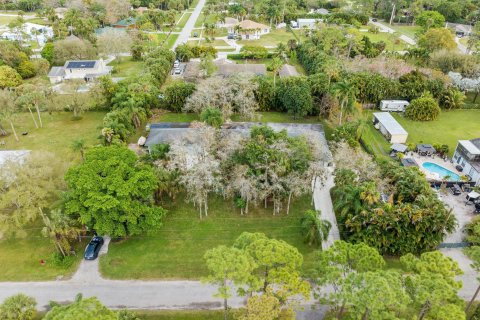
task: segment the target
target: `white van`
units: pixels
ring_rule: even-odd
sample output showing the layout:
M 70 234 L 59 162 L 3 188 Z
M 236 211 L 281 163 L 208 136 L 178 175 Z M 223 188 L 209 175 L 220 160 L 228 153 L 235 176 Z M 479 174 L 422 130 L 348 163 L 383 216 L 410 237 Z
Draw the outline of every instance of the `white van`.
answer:
M 409 103 L 408 101 L 398 100 L 382 100 L 380 103 L 380 110 L 383 111 L 391 111 L 404 112 Z

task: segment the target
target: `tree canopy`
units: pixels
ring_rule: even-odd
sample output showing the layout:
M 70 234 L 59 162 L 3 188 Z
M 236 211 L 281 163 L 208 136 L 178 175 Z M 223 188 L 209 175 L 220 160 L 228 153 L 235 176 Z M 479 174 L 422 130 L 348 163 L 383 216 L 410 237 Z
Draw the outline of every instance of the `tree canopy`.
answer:
M 133 235 L 156 230 L 162 223 L 162 218 L 166 212 L 162 208 L 153 206 L 153 192 L 156 186 L 156 177 L 152 168 L 139 163 L 137 157 L 133 152 L 122 146 L 94 147 L 86 152 L 84 162 L 77 166 L 70 168 L 65 177 L 69 188 L 65 205 L 67 213 L 78 217 L 80 222 L 95 230 L 100 234 L 107 234 L 113 237 Z

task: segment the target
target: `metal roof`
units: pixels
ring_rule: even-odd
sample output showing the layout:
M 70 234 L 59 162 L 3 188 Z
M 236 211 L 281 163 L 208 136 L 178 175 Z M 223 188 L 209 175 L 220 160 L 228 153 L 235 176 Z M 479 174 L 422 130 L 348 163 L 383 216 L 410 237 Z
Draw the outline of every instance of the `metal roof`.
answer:
M 48 72 L 48 77 L 56 77 L 63 76 L 65 75 L 65 71 L 64 67 L 52 67 L 49 73 Z
M 394 144 L 392 144 L 391 149 L 392 150 L 403 153 L 406 151 L 407 151 L 408 147 L 404 144 L 396 143 Z
M 70 69 L 84 69 L 88 68 L 89 69 L 94 68 L 97 62 L 98 61 L 92 60 L 94 61 L 81 60 L 79 61 L 67 61 L 65 67 L 65 68 Z
M 470 140 L 460 140 L 458 141 L 467 151 L 468 152 L 473 155 L 480 155 L 480 150 L 474 142 Z
M 408 133 L 394 118 L 390 113 L 386 112 L 380 112 L 376 113 L 373 113 L 374 116 L 390 134 L 391 135 L 407 135 Z

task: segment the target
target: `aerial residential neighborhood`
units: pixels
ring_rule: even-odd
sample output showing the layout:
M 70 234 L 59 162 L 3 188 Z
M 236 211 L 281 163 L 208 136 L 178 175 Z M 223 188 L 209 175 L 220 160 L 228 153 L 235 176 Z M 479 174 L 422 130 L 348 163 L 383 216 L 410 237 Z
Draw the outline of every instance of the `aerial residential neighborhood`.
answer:
M 398 1 L 322 0 L 5 0 L 0 2 L 0 320 L 216 320 L 357 319 L 480 320 L 480 22 L 480 2 L 475 0 Z

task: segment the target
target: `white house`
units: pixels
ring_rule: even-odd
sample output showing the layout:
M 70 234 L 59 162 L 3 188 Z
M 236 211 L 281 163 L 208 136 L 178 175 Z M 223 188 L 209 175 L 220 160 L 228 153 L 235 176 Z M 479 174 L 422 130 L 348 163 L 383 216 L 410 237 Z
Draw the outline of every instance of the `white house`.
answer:
M 112 70 L 112 67 L 106 65 L 102 58 L 99 60 L 87 60 L 67 61 L 63 67 L 52 67 L 48 75 L 51 83 L 53 84 L 61 82 L 64 80 L 75 79 L 83 79 L 86 81 L 90 81 L 100 76 L 110 74 Z
M 408 133 L 394 118 L 390 113 L 386 112 L 379 112 L 377 113 L 373 113 L 374 118 L 373 121 L 374 125 L 387 139 L 391 143 L 405 143 L 408 137 Z
M 19 32 L 11 32 L 9 31 L 2 33 L 1 37 L 8 40 L 15 41 L 36 41 L 40 47 L 44 46 L 47 40 L 53 38 L 54 35 L 52 27 L 26 22 L 22 26 Z
M 243 20 L 237 24 L 228 28 L 228 33 L 236 33 L 241 35 L 242 39 L 251 40 L 260 39 L 261 36 L 269 33 L 271 29 L 269 26 L 250 20 Z
M 480 185 L 480 138 L 469 140 L 459 140 L 457 144 L 453 158 L 454 163 L 463 167 L 462 174 L 468 175 L 471 179 L 476 185 Z
M 297 19 L 297 23 L 296 24 L 297 28 L 304 29 L 316 29 L 318 25 L 318 23 L 323 22 L 323 19 L 304 18 L 299 18 L 301 19 Z

